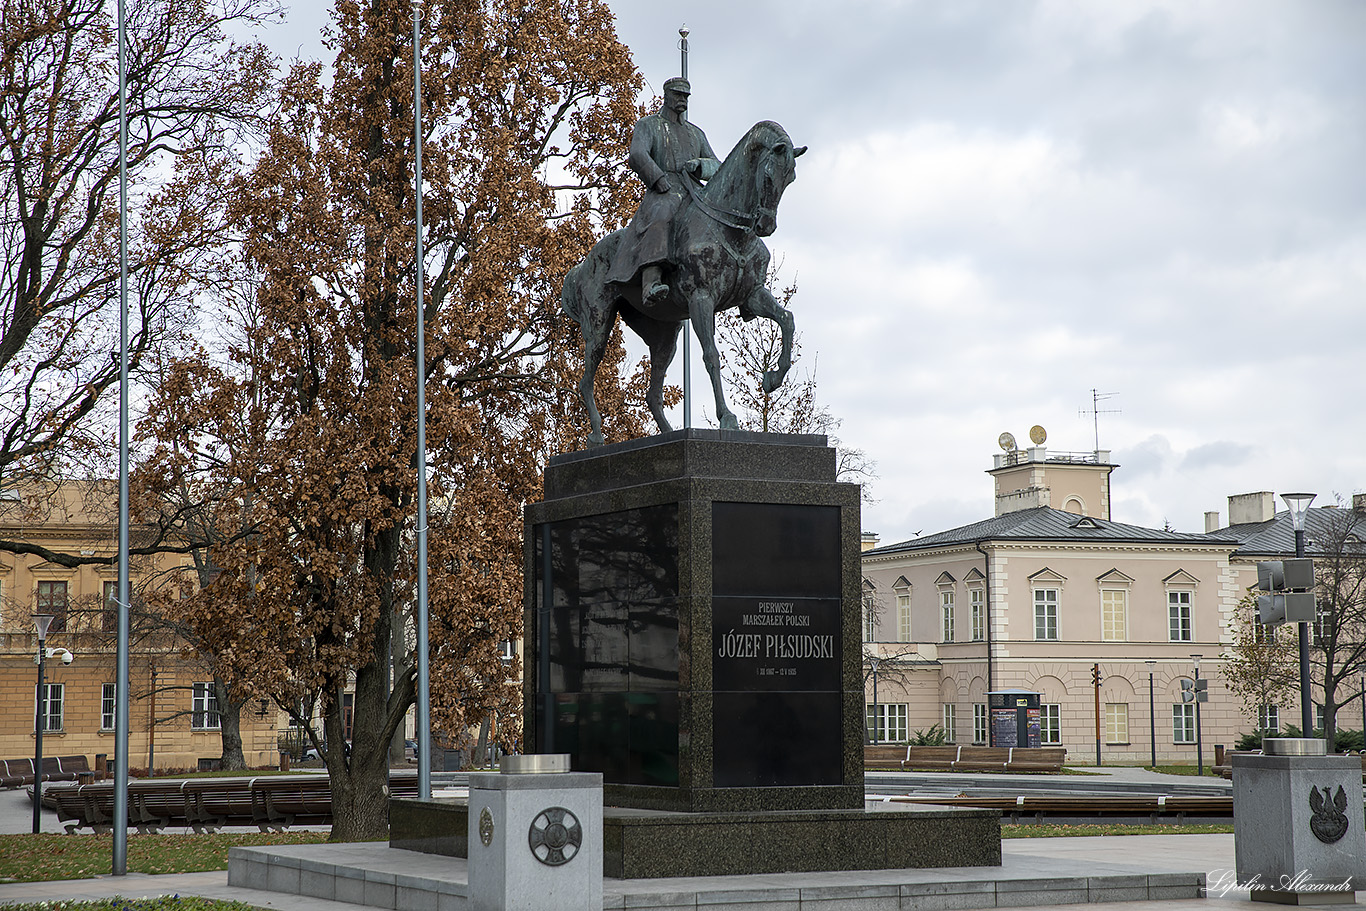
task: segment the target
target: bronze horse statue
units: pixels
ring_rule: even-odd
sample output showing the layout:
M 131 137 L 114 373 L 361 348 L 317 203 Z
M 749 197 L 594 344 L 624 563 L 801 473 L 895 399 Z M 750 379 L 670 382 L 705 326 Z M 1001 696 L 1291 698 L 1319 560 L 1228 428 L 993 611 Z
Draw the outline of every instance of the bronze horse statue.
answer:
M 782 333 L 782 350 L 778 369 L 766 372 L 762 387 L 769 393 L 781 384 L 790 367 L 794 324 L 791 314 L 778 304 L 765 285 L 770 255 L 762 240 L 776 229 L 776 209 L 787 186 L 795 179 L 795 161 L 807 148 L 794 146 L 787 132 L 775 122 L 763 121 L 748 130 L 704 187 L 689 181 L 687 198 L 672 220 L 673 267 L 665 271 L 671 293 L 661 304 L 642 306 L 640 282 L 611 282 L 606 279 L 626 228 L 599 240 L 586 258 L 567 273 L 561 296 L 562 307 L 579 324 L 584 343 L 584 372 L 578 388 L 591 422 L 590 446 L 603 443 L 602 420 L 594 400 L 594 380 L 618 312 L 629 327 L 649 346 L 651 370 L 646 401 L 661 432 L 672 430 L 663 409 L 663 382 L 684 320 L 691 320 L 712 385 L 720 429 L 738 429 L 737 419 L 725 402 L 715 337 L 715 313 L 737 306 L 745 320 L 764 317 L 778 323 Z

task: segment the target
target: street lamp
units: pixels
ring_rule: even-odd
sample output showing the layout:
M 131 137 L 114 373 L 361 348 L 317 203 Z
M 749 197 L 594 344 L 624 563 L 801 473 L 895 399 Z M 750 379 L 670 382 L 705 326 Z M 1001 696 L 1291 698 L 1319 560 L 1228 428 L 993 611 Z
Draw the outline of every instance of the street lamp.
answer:
M 1155 771 L 1157 764 L 1155 721 L 1154 672 L 1156 660 L 1149 659 L 1145 661 L 1148 670 L 1150 703 L 1150 732 L 1152 756 L 1152 766 Z
M 38 670 L 36 695 L 35 724 L 34 792 L 33 801 L 32 834 L 39 834 L 40 829 L 42 775 L 42 751 L 46 709 L 45 690 L 45 644 L 50 626 L 55 619 L 55 615 L 47 614 L 32 614 L 38 638 L 38 648 L 36 658 Z
M 1194 677 L 1195 683 L 1194 696 L 1197 742 L 1197 775 L 1203 777 L 1203 763 L 1201 717 L 1200 704 L 1201 689 L 1199 685 L 1200 679 L 1200 666 L 1201 654 L 1191 654 L 1194 667 Z
M 1299 628 L 1300 698 L 1301 704 L 1301 728 L 1304 737 L 1311 737 L 1314 729 L 1310 691 L 1309 645 L 1308 621 L 1300 621 Z M 1289 510 L 1295 538 L 1296 558 L 1305 558 L 1305 527 L 1308 508 L 1317 495 L 1311 493 L 1286 493 L 1281 495 Z

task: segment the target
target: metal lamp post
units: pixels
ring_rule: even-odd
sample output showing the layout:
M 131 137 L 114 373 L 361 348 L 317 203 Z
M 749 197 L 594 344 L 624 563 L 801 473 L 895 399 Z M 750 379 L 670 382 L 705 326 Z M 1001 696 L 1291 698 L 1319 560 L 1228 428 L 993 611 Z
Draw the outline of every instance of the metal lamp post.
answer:
M 1157 759 L 1155 725 L 1154 671 L 1156 664 L 1155 660 L 1150 659 L 1145 661 L 1148 670 L 1150 703 L 1150 730 L 1152 767 L 1155 769 L 1157 765 Z
M 32 820 L 32 833 L 36 835 L 40 833 L 43 744 L 43 734 L 45 727 L 46 702 L 45 697 L 45 644 L 49 628 L 55 617 L 49 614 L 34 614 L 33 618 L 38 638 L 38 648 L 36 658 L 38 668 L 35 716 L 35 747 L 34 770 L 35 775 Z
M 1301 726 L 1304 737 L 1311 737 L 1314 729 L 1310 688 L 1309 645 L 1308 621 L 1300 621 L 1298 634 L 1300 677 Z M 1294 531 L 1296 558 L 1305 558 L 1305 532 L 1307 512 L 1316 495 L 1312 493 L 1286 493 L 1281 495 L 1288 508 Z
M 1203 777 L 1203 771 L 1202 733 L 1200 702 L 1200 666 L 1201 654 L 1191 654 L 1192 662 L 1193 660 L 1195 685 L 1194 696 L 1197 743 L 1197 775 Z

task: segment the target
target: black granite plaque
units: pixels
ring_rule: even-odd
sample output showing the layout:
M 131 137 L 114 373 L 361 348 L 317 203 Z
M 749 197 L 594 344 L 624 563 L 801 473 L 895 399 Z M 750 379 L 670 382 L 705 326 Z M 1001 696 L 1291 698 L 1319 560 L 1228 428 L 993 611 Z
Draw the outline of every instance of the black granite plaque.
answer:
M 718 597 L 713 600 L 713 681 L 716 690 L 797 691 L 835 691 L 840 689 L 841 655 L 839 650 L 841 617 L 839 599 L 803 599 Z
M 841 577 L 839 510 L 833 507 L 780 504 L 715 502 L 713 506 L 713 781 L 716 787 L 763 787 L 838 784 L 842 775 L 842 694 Z
M 841 577 L 839 509 L 835 507 L 778 504 L 713 502 L 713 596 L 726 596 L 839 598 Z
M 606 781 L 675 787 L 678 783 L 678 506 L 668 505 L 577 518 L 535 526 L 536 651 L 543 664 L 537 676 L 536 729 L 543 752 L 569 753 L 575 770 L 603 772 Z

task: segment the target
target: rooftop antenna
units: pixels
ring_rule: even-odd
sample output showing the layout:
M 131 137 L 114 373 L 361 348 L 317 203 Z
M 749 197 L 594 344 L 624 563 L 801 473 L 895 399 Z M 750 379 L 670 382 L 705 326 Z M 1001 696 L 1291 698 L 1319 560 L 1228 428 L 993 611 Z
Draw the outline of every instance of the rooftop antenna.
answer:
M 1093 425 L 1095 436 L 1095 443 L 1094 450 L 1099 451 L 1098 415 L 1102 413 L 1115 414 L 1123 413 L 1121 409 L 1099 409 L 1099 403 L 1119 394 L 1110 392 L 1100 394 L 1094 387 L 1091 391 L 1092 397 L 1092 406 L 1090 410 L 1083 408 L 1079 410 L 1079 416 L 1091 415 L 1093 419 Z

